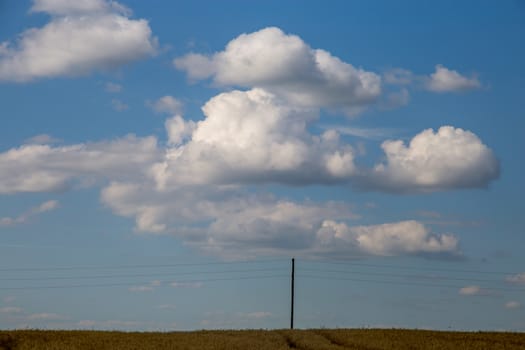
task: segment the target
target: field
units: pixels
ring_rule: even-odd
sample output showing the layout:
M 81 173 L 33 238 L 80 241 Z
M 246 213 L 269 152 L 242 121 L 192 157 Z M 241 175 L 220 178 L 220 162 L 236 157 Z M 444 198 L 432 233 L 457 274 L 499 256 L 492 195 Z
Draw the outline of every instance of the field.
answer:
M 36 330 L 0 331 L 0 350 L 27 349 L 40 349 L 44 350 L 59 349 L 138 349 L 144 350 L 153 349 L 186 349 L 190 350 L 249 349 L 302 349 L 306 350 L 353 349 L 378 350 L 389 349 L 525 349 L 525 333 L 473 332 L 445 332 L 393 329 L 384 330 L 380 329 L 319 329 L 315 330 L 278 330 L 208 331 L 159 333 L 150 332 L 140 333 L 93 331 L 42 331 Z

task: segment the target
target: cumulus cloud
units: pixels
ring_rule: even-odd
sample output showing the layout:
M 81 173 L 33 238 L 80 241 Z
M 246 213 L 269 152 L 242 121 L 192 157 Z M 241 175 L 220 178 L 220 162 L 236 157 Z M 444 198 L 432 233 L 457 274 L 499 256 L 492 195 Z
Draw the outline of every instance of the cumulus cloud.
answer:
M 33 208 L 14 218 L 8 217 L 4 217 L 0 218 L 0 227 L 5 226 L 12 226 L 25 223 L 33 217 L 39 214 L 46 212 L 51 211 L 55 209 L 59 206 L 59 202 L 55 200 L 51 200 L 42 203 L 38 206 Z
M 387 71 L 383 74 L 383 80 L 386 84 L 404 87 L 401 91 L 406 91 L 406 88 L 413 87 L 425 89 L 436 93 L 457 92 L 463 92 L 478 89 L 483 86 L 476 76 L 467 77 L 454 70 L 449 69 L 439 64 L 435 66 L 434 74 L 426 75 L 417 75 L 409 70 L 401 68 L 394 68 Z M 396 97 L 402 100 L 403 96 L 401 95 Z
M 320 136 L 310 134 L 306 126 L 317 119 L 317 113 L 309 109 L 293 107 L 280 101 L 276 96 L 262 89 L 255 89 L 247 91 L 233 91 L 221 94 L 208 101 L 203 108 L 205 119 L 195 125 L 184 121 L 179 117 L 169 120 L 167 124 L 171 144 L 178 144 L 183 137 L 191 132 L 188 143 L 167 150 L 164 162 L 157 164 L 152 171 L 159 188 L 173 187 L 182 184 L 228 184 L 274 182 L 294 184 L 319 183 L 329 183 L 345 181 L 354 172 L 353 151 L 351 147 L 340 142 L 338 132 L 329 129 Z
M 434 73 L 430 75 L 426 82 L 426 88 L 431 91 L 438 92 L 451 92 L 466 91 L 480 88 L 482 83 L 474 76 L 469 78 L 462 75 L 455 70 L 451 70 L 441 65 L 436 65 Z
M 380 189 L 395 192 L 424 192 L 462 188 L 486 187 L 493 180 L 499 178 L 499 162 L 492 151 L 472 132 L 450 126 L 443 126 L 436 132 L 431 129 L 424 130 L 413 138 L 407 146 L 402 140 L 390 140 L 383 142 L 382 147 L 386 156 L 385 162 L 376 165 L 372 172 L 367 172 L 366 177 L 358 180 L 360 186 L 371 189 Z
M 97 0 L 79 0 L 75 1 L 63 0 L 33 0 L 33 5 L 30 12 L 44 12 L 52 15 L 59 16 L 71 15 L 76 14 L 81 15 L 81 14 L 104 13 L 114 11 L 127 15 L 131 15 L 131 10 L 115 1 Z
M 342 61 L 325 50 L 313 49 L 298 36 L 286 34 L 277 27 L 269 27 L 253 33 L 243 34 L 229 42 L 224 50 L 208 56 L 193 53 L 173 60 L 178 69 L 186 71 L 190 79 L 205 79 L 211 77 L 216 84 L 225 86 L 260 87 L 284 97 L 291 102 L 299 106 L 336 108 L 344 110 L 349 114 L 357 112 L 368 105 L 374 103 L 381 93 L 381 77 L 376 74 Z
M 153 102 L 148 102 L 152 109 L 158 113 L 165 113 L 174 115 L 183 113 L 182 112 L 183 103 L 179 100 L 172 96 L 166 95 Z
M 417 221 L 404 221 L 380 225 L 358 226 L 349 225 L 348 221 L 358 218 L 347 204 L 336 202 L 317 203 L 308 201 L 302 202 L 278 199 L 271 196 L 249 195 L 228 187 L 220 189 L 198 186 L 167 191 L 159 191 L 154 188 L 140 187 L 136 185 L 113 183 L 102 191 L 102 201 L 117 214 L 135 219 L 137 231 L 172 234 L 181 238 L 186 244 L 211 254 L 235 258 L 255 256 L 259 254 L 279 254 L 347 256 L 379 255 L 383 256 L 398 255 L 412 255 L 432 257 L 456 258 L 461 256 L 458 239 L 452 234 L 437 234 Z
M 64 190 L 75 182 L 86 185 L 101 179 L 138 178 L 147 170 L 147 166 L 160 159 L 160 155 L 155 137 L 139 138 L 130 134 L 123 138 L 108 142 L 89 143 L 58 147 L 30 144 L 8 150 L 0 154 L 0 193 L 5 194 L 21 192 L 43 192 Z
M 35 79 L 62 76 L 75 76 L 87 74 L 93 71 L 108 70 L 155 54 L 157 43 L 146 20 L 129 18 L 130 11 L 115 1 L 95 0 L 69 1 L 59 0 L 35 0 L 31 12 L 44 12 L 51 15 L 50 21 L 41 28 L 31 28 L 20 34 L 16 43 L 4 42 L 0 51 L 0 80 L 20 82 L 30 81 Z
M 321 229 L 318 231 L 318 235 L 322 242 L 337 245 L 341 242 L 353 243 L 358 249 L 368 254 L 384 256 L 401 255 L 438 255 L 460 256 L 461 254 L 457 237 L 451 234 L 434 234 L 426 227 L 422 223 L 412 220 L 377 225 L 357 226 L 351 227 L 345 224 L 328 220 L 323 222 Z

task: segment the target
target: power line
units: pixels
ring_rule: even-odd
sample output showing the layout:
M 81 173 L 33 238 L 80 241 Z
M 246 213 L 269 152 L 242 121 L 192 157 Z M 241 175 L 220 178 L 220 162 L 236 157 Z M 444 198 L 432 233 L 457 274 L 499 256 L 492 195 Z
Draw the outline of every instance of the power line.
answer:
M 8 268 L 0 268 L 0 271 L 16 272 L 25 271 L 44 271 L 77 270 L 100 270 L 105 269 L 109 270 L 116 269 L 151 268 L 177 267 L 184 266 L 198 266 L 221 265 L 244 264 L 251 264 L 268 263 L 289 261 L 286 259 L 270 259 L 266 260 L 250 260 L 240 261 L 218 262 L 187 263 L 161 264 L 146 264 L 124 265 L 111 265 L 89 266 L 67 266 L 45 267 L 30 267 Z
M 459 289 L 465 286 L 452 285 L 436 284 L 432 284 L 413 282 L 394 281 L 388 280 L 374 280 L 370 279 L 350 278 L 338 278 L 326 276 L 322 276 L 310 275 L 299 274 L 298 277 L 302 278 L 306 278 L 326 280 L 346 281 L 363 282 L 384 284 L 393 285 L 416 286 L 428 287 L 451 288 Z M 522 292 L 521 293 L 525 292 L 525 288 L 513 288 L 491 287 L 484 287 L 480 286 L 480 290 L 493 291 Z
M 459 281 L 482 282 L 488 282 L 499 283 L 503 280 L 475 279 L 477 278 L 461 278 L 441 276 L 429 276 L 421 275 L 401 274 L 389 273 L 367 272 L 356 271 L 340 270 L 331 270 L 313 269 L 303 268 L 298 271 L 314 272 L 335 273 L 347 274 L 364 275 L 382 276 L 387 277 L 412 278 L 416 278 L 430 280 L 446 280 Z
M 123 283 L 112 283 L 90 284 L 73 284 L 65 285 L 43 286 L 36 286 L 14 287 L 0 287 L 0 290 L 28 290 L 51 289 L 85 288 L 113 287 L 120 286 L 135 286 L 141 282 L 121 282 Z M 228 281 L 249 280 L 258 279 L 281 278 L 289 278 L 289 275 L 265 275 L 261 276 L 249 276 L 230 278 L 199 279 L 176 281 L 178 283 L 204 283 L 220 281 Z M 160 283 L 171 283 L 174 281 L 160 281 Z M 142 282 L 143 284 L 147 284 L 151 282 Z
M 512 275 L 517 274 L 520 272 L 500 271 L 484 271 L 480 270 L 460 269 L 435 268 L 431 267 L 424 267 L 420 266 L 416 267 L 412 266 L 401 266 L 381 264 L 375 264 L 344 261 L 334 260 L 315 260 L 304 260 L 304 262 L 313 263 L 324 264 L 341 265 L 352 266 L 371 267 L 376 268 L 397 269 L 408 270 L 431 271 L 451 272 L 458 273 L 468 273 L 485 274 Z
M 280 268 L 252 269 L 216 271 L 203 271 L 181 272 L 152 273 L 144 274 L 134 274 L 112 275 L 99 275 L 77 276 L 64 276 L 42 277 L 24 277 L 2 278 L 0 280 L 7 281 L 33 281 L 62 280 L 99 279 L 112 278 L 122 278 L 145 277 L 175 276 L 186 275 L 213 274 L 245 273 L 260 272 L 266 272 L 285 271 L 284 267 Z

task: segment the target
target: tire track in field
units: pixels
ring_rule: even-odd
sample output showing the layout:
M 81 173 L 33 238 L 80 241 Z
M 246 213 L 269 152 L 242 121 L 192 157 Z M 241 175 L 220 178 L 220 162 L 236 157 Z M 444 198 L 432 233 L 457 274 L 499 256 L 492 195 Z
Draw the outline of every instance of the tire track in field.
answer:
M 296 342 L 293 340 L 291 336 L 282 331 L 281 331 L 279 332 L 278 332 L 284 339 L 289 349 L 294 349 L 305 350 L 307 349 L 302 349 L 298 347 Z
M 322 337 L 328 341 L 335 346 L 339 348 L 351 350 L 384 350 L 381 348 L 372 347 L 360 344 L 354 344 L 350 342 L 345 342 L 340 340 L 328 333 L 321 330 L 312 331 L 312 332 Z
M 311 330 L 299 330 L 297 331 L 282 331 L 278 333 L 284 338 L 289 349 L 308 350 L 350 350 L 363 349 L 356 347 L 349 347 L 341 342 L 317 331 Z

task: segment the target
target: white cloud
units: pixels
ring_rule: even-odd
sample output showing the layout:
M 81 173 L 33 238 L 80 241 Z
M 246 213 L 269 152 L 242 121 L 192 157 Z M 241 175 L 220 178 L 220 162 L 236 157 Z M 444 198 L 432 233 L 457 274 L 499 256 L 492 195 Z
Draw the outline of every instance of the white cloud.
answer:
M 8 303 L 7 304 L 11 303 L 16 300 L 16 297 L 14 296 L 7 296 L 3 298 L 4 303 Z
M 190 141 L 180 146 L 167 149 L 165 161 L 158 164 L 152 171 L 159 188 L 173 187 L 182 184 L 227 184 L 273 182 L 299 184 L 314 183 L 328 183 L 345 181 L 354 172 L 353 153 L 351 146 L 340 143 L 337 131 L 329 130 L 319 136 L 310 134 L 306 127 L 318 118 L 318 114 L 309 109 L 291 107 L 272 94 L 260 89 L 247 91 L 233 91 L 216 96 L 206 103 L 203 109 L 206 118 L 194 125 L 177 117 L 168 121 L 167 126 L 170 133 L 170 143 L 179 143 L 182 136 L 192 131 Z
M 160 154 L 154 137 L 139 138 L 131 134 L 126 137 L 109 142 L 89 143 L 58 147 L 54 147 L 47 145 L 24 145 L 18 148 L 14 148 L 0 154 L 0 168 L 4 170 L 0 174 L 0 193 L 35 192 L 42 192 L 64 190 L 75 182 L 85 186 L 101 179 L 110 179 L 115 180 L 128 178 L 140 178 L 147 171 L 147 167 L 159 159 Z
M 118 99 L 112 99 L 111 104 L 112 102 L 112 106 L 115 111 L 121 112 L 126 110 L 129 109 L 129 106 L 125 103 Z
M 75 326 L 80 328 L 101 329 L 113 330 L 118 329 L 138 329 L 136 330 L 143 329 L 145 322 L 134 321 L 112 320 L 99 321 L 91 320 L 82 320 L 77 322 Z
M 105 91 L 111 93 L 118 93 L 122 91 L 122 86 L 119 84 L 114 83 L 110 82 L 107 82 L 105 85 Z
M 515 284 L 525 284 L 525 273 L 520 273 L 510 276 L 509 275 L 506 279 L 507 282 Z
M 400 68 L 394 68 L 387 71 L 383 74 L 383 79 L 387 84 L 396 85 L 411 85 L 417 78 L 412 72 L 406 69 Z
M 506 303 L 505 303 L 504 307 L 507 309 L 518 309 L 522 307 L 522 304 L 516 301 L 510 301 Z
M 294 104 L 307 107 L 324 107 L 341 109 L 350 114 L 356 113 L 368 105 L 374 103 L 381 93 L 381 77 L 374 73 L 353 66 L 343 61 L 324 50 L 311 48 L 299 36 L 286 34 L 276 27 L 269 27 L 250 34 L 242 34 L 228 43 L 224 51 L 216 53 L 210 57 L 193 53 L 173 60 L 178 69 L 186 71 L 191 79 L 204 79 L 212 76 L 215 83 L 225 86 L 260 87 L 284 97 Z
M 490 290 L 484 289 L 479 286 L 475 285 L 471 285 L 473 286 L 467 286 L 460 289 L 459 292 L 460 295 L 469 296 L 487 296 L 492 295 L 494 294 Z
M 336 246 L 344 242 L 352 244 L 358 248 L 362 252 L 374 255 L 386 256 L 397 255 L 411 255 L 460 256 L 459 243 L 457 237 L 451 234 L 434 234 L 426 227 L 421 223 L 413 220 L 382 224 L 378 225 L 358 226 L 350 227 L 345 224 L 328 220 L 323 222 L 322 227 L 317 234 L 324 244 L 332 244 Z
M 174 282 L 170 283 L 170 286 L 174 288 L 200 288 L 204 285 L 203 284 L 202 282 Z
M 256 319 L 262 319 L 267 318 L 272 316 L 272 312 L 258 311 L 257 312 L 253 312 L 242 314 L 240 316 L 241 318 Z
M 53 210 L 57 208 L 59 204 L 58 201 L 54 200 L 50 200 L 43 203 L 38 207 L 35 209 L 35 213 L 41 213 Z
M 9 307 L 4 307 L 0 308 L 0 313 L 10 313 L 8 314 L 18 313 L 22 312 L 22 309 L 18 307 L 7 306 Z
M 165 113 L 173 115 L 177 114 L 181 114 L 182 112 L 183 103 L 179 100 L 172 96 L 167 95 L 160 98 L 152 103 L 149 103 L 155 112 L 160 113 Z
M 32 208 L 20 215 L 14 218 L 8 217 L 4 217 L 0 218 L 0 227 L 5 226 L 11 226 L 25 223 L 33 217 L 39 214 L 46 212 L 51 211 L 55 209 L 59 206 L 59 202 L 55 200 L 50 200 L 43 203 L 36 207 Z
M 436 92 L 452 92 L 473 90 L 481 87 L 481 83 L 475 76 L 468 78 L 460 74 L 456 70 L 451 70 L 441 65 L 436 65 L 434 73 L 430 75 L 426 82 L 426 89 Z
M 46 134 L 40 134 L 32 137 L 26 140 L 25 139 L 25 144 L 52 144 L 60 142 L 61 140 Z
M 407 147 L 402 140 L 390 140 L 383 142 L 382 147 L 386 155 L 386 161 L 375 166 L 372 172 L 366 174 L 365 178 L 360 179 L 358 183 L 365 188 L 399 192 L 423 192 L 461 188 L 485 187 L 493 180 L 499 177 L 499 162 L 491 150 L 472 132 L 450 126 L 443 126 L 436 132 L 431 129 L 424 130 L 413 138 Z
M 393 135 L 397 131 L 392 129 L 376 128 L 366 128 L 347 126 L 340 126 L 334 125 L 332 126 L 328 126 L 324 128 L 328 130 L 332 129 L 338 132 L 343 135 L 348 135 L 352 136 L 371 140 L 375 140 L 384 139 Z
M 155 290 L 155 288 L 156 288 L 162 285 L 162 282 L 158 280 L 154 280 L 149 283 L 150 284 L 144 285 L 139 285 L 128 288 L 129 291 L 134 292 L 151 292 Z
M 63 320 L 68 318 L 64 316 L 54 313 L 36 313 L 28 316 L 27 317 L 28 320 Z
M 407 89 L 403 87 L 403 89 L 396 91 L 390 92 L 386 95 L 385 99 L 382 103 L 381 107 L 385 109 L 391 109 L 398 108 L 403 106 L 408 105 L 408 104 L 410 100 L 410 95 Z
M 186 244 L 211 254 L 236 258 L 254 256 L 260 254 L 272 255 L 279 254 L 349 256 L 374 255 L 411 255 L 456 258 L 461 256 L 458 240 L 453 234 L 435 234 L 418 221 L 406 221 L 366 226 L 349 226 L 346 221 L 358 218 L 345 204 L 333 202 L 317 203 L 307 201 L 299 202 L 277 199 L 270 196 L 248 195 L 231 188 L 222 189 L 206 186 L 194 186 L 165 191 L 129 184 L 113 183 L 102 191 L 102 201 L 118 215 L 135 218 L 137 231 L 169 233 L 180 237 Z
M 181 144 L 189 138 L 192 134 L 196 127 L 196 123 L 190 120 L 188 121 L 184 120 L 181 116 L 177 115 L 167 119 L 165 123 L 165 127 L 168 135 L 168 145 L 173 146 L 177 146 Z
M 11 43 L 3 43 L 0 53 L 0 80 L 22 82 L 43 78 L 49 78 L 59 76 L 75 76 L 87 74 L 91 72 L 111 69 L 155 54 L 157 43 L 146 20 L 140 19 L 136 20 L 128 18 L 129 12 L 125 7 L 114 1 L 92 0 L 75 1 L 53 0 L 35 0 L 32 12 L 45 12 L 52 15 L 51 20 L 41 28 L 32 28 L 20 34 L 15 46 Z
M 89 14 L 111 12 L 111 11 L 120 12 L 126 15 L 130 15 L 130 10 L 124 6 L 115 1 L 97 0 L 78 0 L 74 1 L 64 0 L 33 0 L 33 5 L 30 12 L 45 12 L 57 16 Z

